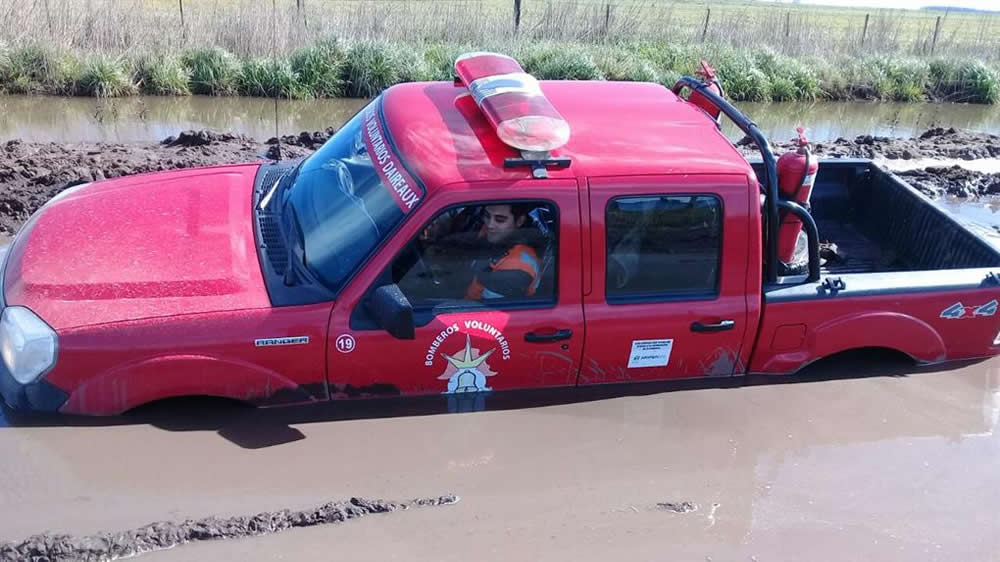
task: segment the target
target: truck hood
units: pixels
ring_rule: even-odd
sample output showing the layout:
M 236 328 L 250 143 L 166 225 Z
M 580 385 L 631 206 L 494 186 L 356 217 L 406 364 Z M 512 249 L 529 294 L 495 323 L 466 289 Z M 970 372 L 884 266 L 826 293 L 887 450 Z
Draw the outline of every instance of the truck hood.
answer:
M 261 274 L 251 220 L 252 187 L 258 164 L 247 164 L 141 175 L 99 182 L 67 190 L 46 204 L 17 234 L 7 260 L 3 284 L 7 304 L 26 306 L 57 330 L 86 325 L 187 314 L 268 307 L 270 303 Z

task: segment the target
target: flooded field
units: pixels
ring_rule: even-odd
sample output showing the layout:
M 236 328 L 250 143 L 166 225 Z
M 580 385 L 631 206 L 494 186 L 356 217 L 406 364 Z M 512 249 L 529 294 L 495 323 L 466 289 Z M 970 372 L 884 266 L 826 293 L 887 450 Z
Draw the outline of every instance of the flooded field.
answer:
M 356 496 L 397 500 L 455 494 L 459 503 L 396 513 L 375 513 L 344 523 L 270 533 L 260 537 L 195 543 L 141 556 L 141 560 L 330 560 L 333 554 L 348 560 L 768 560 L 1000 560 L 997 469 L 1000 458 L 1000 362 L 991 361 L 946 369 L 849 362 L 811 370 L 801 377 L 758 380 L 737 387 L 634 387 L 630 396 L 607 390 L 536 394 L 516 399 L 490 397 L 487 412 L 439 415 L 441 399 L 213 413 L 198 405 L 64 427 L 40 420 L 0 429 L 0 540 L 19 540 L 43 531 L 81 535 L 129 530 L 151 522 L 253 515 L 264 511 L 295 510 Z
M 269 99 L 228 97 L 139 97 L 108 100 L 35 96 L 0 96 L 0 141 L 16 138 L 31 142 L 142 142 L 157 141 L 186 129 L 209 129 L 241 134 L 263 140 L 275 135 L 274 101 Z M 792 138 L 798 125 L 808 126 L 810 139 L 821 141 L 867 134 L 910 137 L 934 126 L 1000 134 L 1000 106 L 957 104 L 924 104 L 845 102 L 788 103 L 737 103 L 739 107 L 754 119 L 771 138 L 781 141 Z M 356 99 L 279 101 L 279 131 L 284 135 L 339 126 L 366 102 Z M 728 125 L 725 131 L 733 137 L 738 131 Z
M 185 130 L 207 129 L 245 135 L 262 140 L 275 136 L 274 100 L 259 98 L 191 96 L 187 97 L 140 97 L 106 100 L 36 96 L 0 96 L 0 141 L 16 138 L 29 142 L 113 142 L 117 143 L 156 142 Z M 331 126 L 340 126 L 367 102 L 359 99 L 322 99 L 307 101 L 279 101 L 279 130 L 282 135 L 295 134 L 305 130 L 323 130 Z
M 555 559 L 594 560 L 999 560 L 1000 450 L 1000 358 L 932 368 L 853 360 L 815 365 L 800 376 L 488 395 L 484 412 L 451 414 L 440 397 L 255 410 L 197 401 L 149 408 L 122 417 L 103 419 L 25 417 L 0 409 L 0 560 L 15 560 L 2 543 L 23 541 L 39 533 L 72 534 L 91 549 L 108 547 L 96 533 L 116 533 L 119 540 L 147 524 L 151 544 L 174 546 L 182 535 L 194 543 L 141 554 L 141 560 L 503 560 Z M 0 229 L 11 230 L 68 181 L 153 170 L 169 159 L 175 167 L 257 158 L 270 148 L 261 141 L 275 134 L 273 101 L 237 98 L 139 98 L 110 102 L 80 99 L 0 97 L 0 146 L 23 173 L 7 183 Z M 867 135 L 914 137 L 934 126 L 1000 134 L 1000 109 L 981 106 L 828 104 L 743 105 L 775 140 L 789 139 L 800 122 L 830 151 L 858 148 L 831 140 Z M 282 135 L 339 125 L 364 103 L 359 100 L 280 102 L 279 128 Z M 951 157 L 963 143 L 952 138 L 908 159 L 877 157 L 895 171 L 946 164 L 995 174 L 998 159 Z M 996 200 L 943 198 L 937 204 L 992 233 L 1000 227 Z M 247 136 L 220 140 L 178 139 L 168 148 L 156 143 L 185 129 L 214 129 Z M 420 509 L 400 509 L 416 498 L 451 498 Z M 332 525 L 316 524 L 315 518 L 333 512 L 353 513 Z M 302 156 L 313 148 L 303 144 L 288 149 Z M 913 150 L 916 141 L 888 150 Z M 210 536 L 232 536 L 230 540 L 199 540 Z

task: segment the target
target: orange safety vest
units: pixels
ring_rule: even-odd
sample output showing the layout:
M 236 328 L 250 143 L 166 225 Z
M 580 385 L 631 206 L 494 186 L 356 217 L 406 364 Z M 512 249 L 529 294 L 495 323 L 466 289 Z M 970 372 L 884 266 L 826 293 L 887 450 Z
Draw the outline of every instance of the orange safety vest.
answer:
M 536 253 L 530 246 L 523 244 L 516 244 L 497 261 L 490 266 L 490 271 L 517 270 L 527 273 L 532 279 L 527 292 L 527 296 L 534 296 L 539 279 L 539 261 Z M 471 282 L 466 293 L 466 299 L 478 300 L 504 297 L 485 288 L 476 277 Z

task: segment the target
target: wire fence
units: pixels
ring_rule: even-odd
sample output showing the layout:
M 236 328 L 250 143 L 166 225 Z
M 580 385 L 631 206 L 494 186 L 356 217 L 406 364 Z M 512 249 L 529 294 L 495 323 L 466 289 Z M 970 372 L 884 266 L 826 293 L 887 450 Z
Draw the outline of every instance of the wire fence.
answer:
M 709 42 L 743 48 L 769 46 L 784 54 L 825 56 L 835 53 L 885 53 L 919 55 L 962 55 L 994 60 L 1000 58 L 1000 15 L 927 11 L 830 9 L 755 2 L 697 3 L 656 0 L 409 0 L 4 0 L 0 5 L 0 45 L 40 41 L 70 48 L 116 53 L 216 45 L 241 55 L 264 55 L 276 49 L 282 53 L 320 39 L 450 42 L 481 44 L 515 39 L 596 42 L 664 40 L 682 43 Z

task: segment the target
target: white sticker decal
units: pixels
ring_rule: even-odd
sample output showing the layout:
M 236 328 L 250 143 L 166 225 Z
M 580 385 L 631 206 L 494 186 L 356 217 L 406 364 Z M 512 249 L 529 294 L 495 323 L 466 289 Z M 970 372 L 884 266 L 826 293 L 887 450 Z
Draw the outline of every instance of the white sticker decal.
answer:
M 336 340 L 335 344 L 338 351 L 342 353 L 351 353 L 356 347 L 356 340 L 349 334 L 341 334 Z
M 309 336 L 299 336 L 295 337 L 269 338 L 255 339 L 255 347 L 281 346 L 292 345 L 299 345 L 308 344 L 310 340 Z
M 633 340 L 627 368 L 636 368 L 666 366 L 668 364 L 674 339 L 657 339 L 655 340 Z

